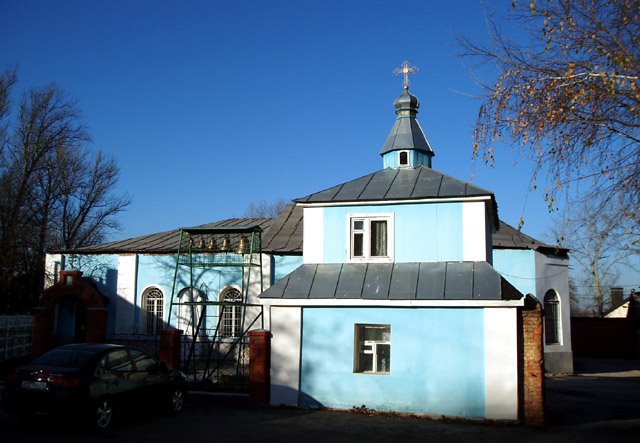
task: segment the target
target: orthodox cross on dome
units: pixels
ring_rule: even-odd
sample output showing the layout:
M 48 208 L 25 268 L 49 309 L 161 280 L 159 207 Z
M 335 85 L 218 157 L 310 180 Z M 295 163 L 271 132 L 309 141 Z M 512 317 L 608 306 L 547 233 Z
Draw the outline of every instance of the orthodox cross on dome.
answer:
M 395 74 L 398 75 L 402 74 L 404 76 L 404 80 L 403 85 L 405 90 L 408 90 L 409 86 L 409 74 L 416 73 L 419 69 L 416 67 L 411 67 L 409 66 L 409 62 L 405 59 L 401 68 L 396 68 L 394 71 Z

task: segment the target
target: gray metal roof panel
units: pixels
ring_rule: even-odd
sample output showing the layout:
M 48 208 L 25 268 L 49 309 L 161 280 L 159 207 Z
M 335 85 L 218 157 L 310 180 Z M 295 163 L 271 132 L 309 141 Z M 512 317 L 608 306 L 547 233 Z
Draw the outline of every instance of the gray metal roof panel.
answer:
M 417 285 L 417 299 L 445 299 L 445 288 L 446 264 L 445 262 L 436 262 L 434 263 L 420 263 L 418 280 Z
M 403 168 L 398 170 L 397 174 L 386 195 L 386 198 L 391 199 L 399 199 L 406 198 L 406 196 L 411 196 L 416 185 L 420 171 L 419 169 L 409 168 Z
M 472 298 L 477 299 L 499 299 L 499 294 L 495 292 L 495 288 L 500 286 L 500 276 L 487 262 L 475 262 L 473 270 L 473 284 L 474 282 Z
M 373 174 L 367 186 L 360 195 L 360 200 L 384 200 L 398 171 L 397 169 L 387 168 Z
M 358 200 L 360 196 L 371 180 L 373 176 L 364 176 L 344 184 L 338 192 L 334 195 L 334 200 L 341 201 L 345 201 Z
M 367 264 L 342 264 L 341 271 L 336 290 L 336 294 L 335 296 L 337 299 L 342 298 L 361 298 L 363 289 L 365 275 L 367 268 Z
M 445 282 L 445 294 L 454 299 L 473 299 L 473 282 L 474 278 L 472 262 L 448 262 L 447 266 Z
M 523 296 L 509 284 L 486 262 L 444 262 L 428 263 L 419 263 L 317 264 L 300 266 L 287 279 L 283 279 L 259 296 L 262 298 L 317 299 L 326 298 L 380 300 L 410 300 L 414 299 L 427 300 L 497 300 L 518 299 Z
M 415 299 L 416 295 L 419 271 L 419 263 L 413 263 L 399 264 L 395 263 L 393 269 L 391 283 L 389 291 L 389 299 Z
M 362 298 L 367 299 L 388 299 L 389 295 L 391 276 L 393 267 L 393 263 L 384 263 L 377 266 L 368 267 L 362 292 Z
M 309 294 L 309 298 L 317 299 L 326 298 L 334 298 L 336 293 L 337 285 L 342 265 L 340 264 L 325 264 L 325 265 L 318 267 Z
M 290 274 L 288 283 L 284 292 L 283 298 L 308 298 L 310 292 L 317 268 L 317 265 L 307 264 L 303 264 L 294 272 Z

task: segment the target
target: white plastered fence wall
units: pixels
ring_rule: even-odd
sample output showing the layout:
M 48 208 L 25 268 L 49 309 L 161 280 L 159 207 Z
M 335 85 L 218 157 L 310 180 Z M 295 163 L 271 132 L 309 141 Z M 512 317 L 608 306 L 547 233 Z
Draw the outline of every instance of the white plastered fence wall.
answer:
M 272 333 L 271 354 L 271 384 L 270 401 L 272 405 L 278 405 L 297 406 L 299 399 L 301 335 L 302 309 L 298 307 L 270 306 L 270 324 Z
M 485 369 L 485 388 L 486 418 L 498 420 L 518 420 L 518 374 L 517 331 L 517 308 L 484 308 Z

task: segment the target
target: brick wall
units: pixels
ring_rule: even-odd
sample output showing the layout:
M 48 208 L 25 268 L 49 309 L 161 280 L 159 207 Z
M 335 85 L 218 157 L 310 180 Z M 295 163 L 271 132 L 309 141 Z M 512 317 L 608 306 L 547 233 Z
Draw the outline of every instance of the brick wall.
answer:
M 543 357 L 543 334 L 542 311 L 540 304 L 536 302 L 534 306 L 525 307 L 520 310 L 521 338 L 520 354 L 521 378 L 520 396 L 521 400 L 521 419 L 524 424 L 530 426 L 544 426 L 545 418 L 544 362 Z

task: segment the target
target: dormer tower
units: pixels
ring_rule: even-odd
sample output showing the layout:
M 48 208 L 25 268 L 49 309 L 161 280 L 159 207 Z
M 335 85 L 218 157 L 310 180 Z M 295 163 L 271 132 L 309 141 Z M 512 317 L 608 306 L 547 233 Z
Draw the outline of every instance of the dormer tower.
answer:
M 380 154 L 383 158 L 383 168 L 402 168 L 415 167 L 421 165 L 431 168 L 432 164 L 431 158 L 435 155 L 416 117 L 419 107 L 419 99 L 409 92 L 408 74 L 417 71 L 417 68 L 410 68 L 409 63 L 405 61 L 402 68 L 395 70 L 396 74 L 404 74 L 404 91 L 394 102 L 394 106 L 397 117 L 386 141 L 381 150 Z

